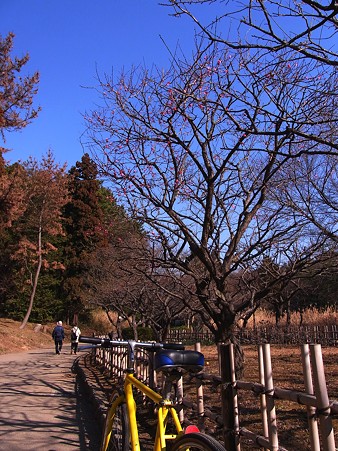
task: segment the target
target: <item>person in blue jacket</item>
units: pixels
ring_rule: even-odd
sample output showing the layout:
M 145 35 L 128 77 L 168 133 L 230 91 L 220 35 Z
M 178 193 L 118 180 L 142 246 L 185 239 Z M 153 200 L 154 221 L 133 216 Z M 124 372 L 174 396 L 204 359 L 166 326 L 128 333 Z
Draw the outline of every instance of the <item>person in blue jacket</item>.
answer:
M 55 348 L 56 354 L 60 354 L 61 353 L 63 341 L 65 336 L 64 333 L 64 329 L 62 326 L 62 321 L 58 321 L 57 324 L 53 330 L 52 334 L 52 338 L 54 339 L 55 344 Z

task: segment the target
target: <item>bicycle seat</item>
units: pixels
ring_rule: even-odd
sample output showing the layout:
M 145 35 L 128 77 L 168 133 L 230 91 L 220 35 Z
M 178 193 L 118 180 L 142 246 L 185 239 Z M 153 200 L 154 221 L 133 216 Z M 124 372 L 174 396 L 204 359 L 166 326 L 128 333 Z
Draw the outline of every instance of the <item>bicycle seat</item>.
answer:
M 154 365 L 156 371 L 161 371 L 170 369 L 175 368 L 180 368 L 186 370 L 190 372 L 198 372 L 202 370 L 204 366 L 204 355 L 198 351 L 186 350 L 181 351 L 173 350 L 161 350 L 155 354 Z

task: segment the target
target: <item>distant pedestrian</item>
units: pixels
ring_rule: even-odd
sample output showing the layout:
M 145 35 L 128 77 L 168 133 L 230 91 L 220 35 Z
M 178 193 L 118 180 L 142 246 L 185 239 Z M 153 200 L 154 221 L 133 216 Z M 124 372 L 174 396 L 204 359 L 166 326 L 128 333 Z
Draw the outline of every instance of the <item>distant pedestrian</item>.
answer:
M 74 354 L 76 354 L 78 349 L 79 338 L 81 334 L 81 332 L 80 328 L 76 325 L 74 325 L 71 331 L 71 355 L 74 351 Z
M 53 340 L 54 338 L 55 346 L 55 350 L 56 354 L 60 354 L 62 349 L 63 341 L 65 336 L 64 335 L 64 329 L 62 326 L 62 321 L 58 321 L 57 324 L 53 330 L 52 335 Z

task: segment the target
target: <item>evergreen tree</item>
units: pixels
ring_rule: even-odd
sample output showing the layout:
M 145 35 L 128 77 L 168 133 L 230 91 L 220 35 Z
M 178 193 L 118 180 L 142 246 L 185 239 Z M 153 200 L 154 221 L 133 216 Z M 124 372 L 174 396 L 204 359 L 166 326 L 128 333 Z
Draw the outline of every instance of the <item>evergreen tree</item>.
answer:
M 66 297 L 66 306 L 68 318 L 70 321 L 82 310 L 84 302 L 83 293 L 83 287 L 87 268 L 91 253 L 98 247 L 104 244 L 103 221 L 103 212 L 100 202 L 100 196 L 101 182 L 97 179 L 98 173 L 97 166 L 90 158 L 88 154 L 84 154 L 82 158 L 70 171 L 69 193 L 71 199 L 64 209 L 64 227 L 66 234 L 66 242 L 65 249 L 67 269 L 65 273 L 65 277 L 63 287 Z
M 4 159 L 0 156 L 0 313 L 4 314 L 6 307 L 5 305 L 9 296 L 15 296 L 16 291 L 15 270 L 16 264 L 12 259 L 13 246 L 17 244 L 18 240 L 16 233 L 12 226 L 24 213 L 27 207 L 26 199 L 26 186 L 27 178 L 25 169 L 19 164 L 7 165 Z
M 37 92 L 37 87 L 39 80 L 39 74 L 36 72 L 32 77 L 22 77 L 19 75 L 22 69 L 29 60 L 28 54 L 21 58 L 17 58 L 12 59 L 11 55 L 13 44 L 14 34 L 10 33 L 4 38 L 0 37 L 0 130 L 0 134 L 4 140 L 4 131 L 10 131 L 19 130 L 25 127 L 37 116 L 39 109 L 33 109 L 33 99 Z

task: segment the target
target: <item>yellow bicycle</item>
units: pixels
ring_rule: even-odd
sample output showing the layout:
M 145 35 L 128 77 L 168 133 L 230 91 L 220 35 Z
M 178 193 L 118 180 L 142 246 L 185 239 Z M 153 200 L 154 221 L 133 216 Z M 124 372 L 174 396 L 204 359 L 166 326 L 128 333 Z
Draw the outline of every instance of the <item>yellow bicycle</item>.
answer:
M 127 354 L 127 365 L 122 386 L 113 389 L 110 405 L 107 412 L 102 442 L 101 451 L 119 450 L 124 451 L 140 451 L 141 447 L 137 419 L 137 404 L 134 393 L 133 387 L 156 404 L 157 418 L 156 433 L 153 450 L 158 451 L 164 451 L 168 448 L 173 451 L 186 450 L 225 451 L 224 447 L 212 437 L 206 434 L 199 432 L 197 427 L 189 426 L 183 430 L 176 408 L 176 403 L 173 388 L 182 375 L 183 371 L 194 372 L 201 371 L 204 365 L 204 357 L 202 353 L 190 350 L 185 350 L 183 345 L 179 344 L 112 340 L 108 338 L 87 337 L 81 336 L 78 341 L 104 347 L 125 347 Z M 164 379 L 162 394 L 157 393 L 134 375 L 135 353 L 136 348 L 155 353 L 154 368 L 157 372 L 162 372 Z

